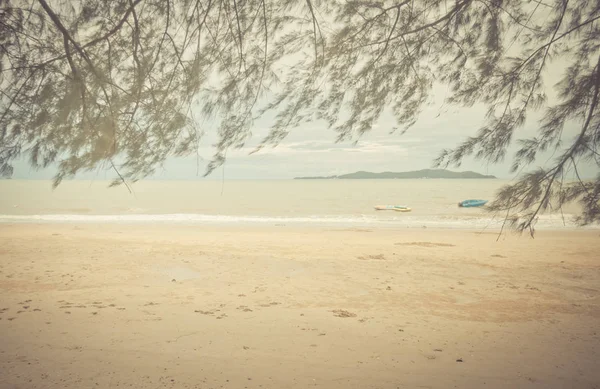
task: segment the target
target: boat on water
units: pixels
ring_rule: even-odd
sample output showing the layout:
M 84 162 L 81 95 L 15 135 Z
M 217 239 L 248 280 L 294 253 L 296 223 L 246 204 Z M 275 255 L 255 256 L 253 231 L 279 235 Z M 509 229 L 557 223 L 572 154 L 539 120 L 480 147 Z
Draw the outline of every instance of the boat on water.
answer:
M 375 210 L 392 210 L 400 212 L 407 212 L 411 211 L 411 208 L 401 205 L 376 205 L 378 206 L 374 206 Z
M 464 200 L 458 203 L 458 206 L 461 207 L 480 207 L 484 205 L 489 201 L 487 200 L 480 200 L 474 199 L 470 199 L 468 200 Z

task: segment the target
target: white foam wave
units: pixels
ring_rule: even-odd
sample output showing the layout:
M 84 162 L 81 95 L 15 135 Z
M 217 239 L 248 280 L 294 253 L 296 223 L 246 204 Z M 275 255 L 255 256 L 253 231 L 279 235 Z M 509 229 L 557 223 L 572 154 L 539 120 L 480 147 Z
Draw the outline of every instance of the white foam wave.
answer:
M 45 215 L 0 215 L 0 221 L 7 222 L 89 222 L 93 223 L 128 222 L 167 222 L 176 223 L 180 222 L 203 223 L 322 223 L 352 223 L 356 222 L 369 223 L 379 222 L 378 218 L 364 215 L 358 216 L 315 216 L 293 217 L 259 216 L 221 215 L 199 214 L 133 214 L 111 215 L 90 215 L 68 214 L 49 214 Z
M 319 225 L 352 226 L 422 227 L 464 229 L 499 228 L 504 220 L 487 216 L 429 216 L 406 215 L 390 217 L 383 217 L 372 215 L 321 215 L 290 217 L 278 216 L 217 215 L 205 214 L 131 214 L 107 215 L 55 214 L 48 214 L 44 215 L 0 215 L 0 223 L 165 223 L 188 224 L 228 224 L 288 225 Z M 572 228 L 576 227 L 569 217 L 565 219 L 555 215 L 541 215 L 538 220 L 535 228 Z M 590 228 L 600 228 L 600 226 L 587 227 Z

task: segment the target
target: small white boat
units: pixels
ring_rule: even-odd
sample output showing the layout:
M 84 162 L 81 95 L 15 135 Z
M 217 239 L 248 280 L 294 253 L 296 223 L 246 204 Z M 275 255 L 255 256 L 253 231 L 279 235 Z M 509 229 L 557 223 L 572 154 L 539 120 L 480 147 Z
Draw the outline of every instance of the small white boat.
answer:
M 401 212 L 410 212 L 411 208 L 401 205 L 378 205 L 374 206 L 375 210 L 391 210 Z

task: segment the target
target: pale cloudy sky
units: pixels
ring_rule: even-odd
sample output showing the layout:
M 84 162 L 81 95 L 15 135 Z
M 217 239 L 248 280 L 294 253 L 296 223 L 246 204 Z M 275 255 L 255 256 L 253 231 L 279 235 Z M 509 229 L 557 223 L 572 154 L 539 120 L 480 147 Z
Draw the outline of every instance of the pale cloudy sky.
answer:
M 351 142 L 335 143 L 336 134 L 322 122 L 315 122 L 293 130 L 287 138 L 276 148 L 266 148 L 254 155 L 248 155 L 268 132 L 271 120 L 267 117 L 257 121 L 253 130 L 253 136 L 244 149 L 229 151 L 225 171 L 225 179 L 287 179 L 299 176 L 319 176 L 341 174 L 362 170 L 377 172 L 415 170 L 432 167 L 432 163 L 442 149 L 454 147 L 468 136 L 475 134 L 482 124 L 486 108 L 480 104 L 469 108 L 449 106 L 442 104 L 448 92 L 444 86 L 436 86 L 432 92 L 433 99 L 421 114 L 417 123 L 403 135 L 389 133 L 396 124 L 390 115 L 384 115 L 375 129 L 361 138 L 356 145 Z M 218 169 L 208 178 L 201 178 L 205 168 L 214 152 L 212 145 L 217 140 L 214 131 L 208 130 L 201 144 L 199 165 L 195 157 L 170 159 L 162 169 L 150 178 L 161 179 L 222 179 L 223 169 Z M 503 178 L 514 178 L 509 172 L 511 157 L 515 149 L 513 145 L 504 164 L 490 165 L 467 158 L 460 167 L 452 170 L 470 170 Z M 555 99 L 552 87 L 564 74 L 567 63 L 562 59 L 555 59 L 542 75 L 545 83 L 550 103 Z M 55 173 L 55 167 L 39 171 L 32 170 L 23 159 L 15 165 L 15 178 L 51 178 Z M 537 125 L 537 117 L 531 117 L 523 128 L 516 133 L 513 140 L 534 136 Z M 93 173 L 83 174 L 78 178 L 93 179 L 113 179 L 114 173 L 109 170 L 99 170 Z M 580 175 L 590 178 L 598 174 L 598 167 L 591 163 L 582 163 L 579 167 Z M 564 144 L 568 145 L 581 128 L 576 125 L 566 127 L 563 133 Z M 550 152 L 540 156 L 529 169 L 547 165 L 554 155 Z M 548 15 L 536 7 L 535 18 L 543 22 Z M 511 48 L 518 53 L 517 44 Z
M 225 170 L 225 179 L 287 179 L 299 176 L 322 176 L 348 173 L 360 170 L 377 172 L 386 171 L 405 171 L 430 168 L 434 160 L 442 149 L 455 146 L 467 136 L 475 134 L 483 122 L 485 106 L 477 106 L 466 108 L 443 105 L 445 89 L 436 87 L 435 99 L 421 114 L 417 123 L 403 135 L 389 133 L 395 124 L 391 115 L 384 116 L 376 128 L 361 138 L 356 145 L 352 142 L 335 143 L 336 134 L 322 122 L 315 122 L 293 130 L 281 144 L 274 148 L 265 148 L 256 154 L 248 155 L 268 132 L 270 119 L 266 118 L 256 121 L 251 140 L 243 149 L 229 151 Z M 217 137 L 209 129 L 201 145 L 200 154 L 202 158 L 197 165 L 196 157 L 170 159 L 164 168 L 150 178 L 159 179 L 222 179 L 222 169 L 217 170 L 207 178 L 202 178 L 202 174 L 214 151 L 212 147 Z M 502 178 L 513 178 L 509 171 L 511 159 L 511 153 L 505 162 L 497 165 L 489 165 L 468 158 L 460 168 L 451 170 L 470 170 L 485 174 L 492 174 Z M 37 171 L 31 169 L 24 160 L 15 165 L 14 178 L 51 178 L 55 172 L 54 168 Z M 535 135 L 536 119 L 532 117 L 523 129 L 515 135 L 517 139 Z M 113 179 L 113 172 L 100 170 L 94 173 L 81 174 L 80 179 Z M 590 178 L 598 174 L 596 166 L 588 164 L 580 166 L 580 174 Z M 580 130 L 576 125 L 565 129 L 563 138 L 567 143 Z M 552 153 L 546 153 L 532 167 L 543 166 L 551 161 Z

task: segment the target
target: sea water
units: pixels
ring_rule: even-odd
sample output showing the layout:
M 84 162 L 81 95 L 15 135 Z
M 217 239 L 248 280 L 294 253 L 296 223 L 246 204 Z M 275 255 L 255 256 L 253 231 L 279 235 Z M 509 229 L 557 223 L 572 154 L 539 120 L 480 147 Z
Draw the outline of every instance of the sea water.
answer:
M 295 226 L 304 226 L 444 228 L 475 229 L 501 227 L 505 215 L 489 213 L 485 208 L 459 208 L 458 202 L 467 199 L 481 199 L 492 200 L 498 189 L 511 182 L 505 180 L 485 179 L 456 180 L 451 179 L 335 180 L 241 180 L 211 181 L 207 180 L 187 181 L 144 181 L 132 184 L 132 194 L 123 186 L 108 188 L 108 182 L 76 180 L 63 182 L 58 188 L 53 190 L 50 181 L 0 180 L 0 222 L 143 223 L 227 224 Z M 540 215 L 535 228 L 559 229 L 576 227 L 573 219 L 579 210 L 576 204 Z M 403 205 L 412 208 L 412 212 L 374 211 L 374 205 Z

